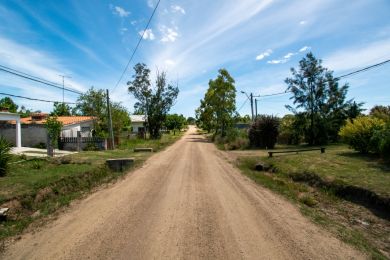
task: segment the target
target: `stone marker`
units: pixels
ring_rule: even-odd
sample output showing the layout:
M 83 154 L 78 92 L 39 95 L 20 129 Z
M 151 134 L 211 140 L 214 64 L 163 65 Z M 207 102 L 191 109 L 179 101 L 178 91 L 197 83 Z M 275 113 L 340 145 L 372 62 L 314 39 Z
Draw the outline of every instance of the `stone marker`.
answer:
M 119 172 L 119 171 L 123 171 L 131 167 L 134 163 L 134 158 L 119 158 L 117 159 L 108 159 L 107 158 L 106 163 L 111 170 Z
M 271 166 L 270 165 L 261 163 L 257 163 L 255 166 L 255 170 L 258 171 L 266 171 L 270 170 Z

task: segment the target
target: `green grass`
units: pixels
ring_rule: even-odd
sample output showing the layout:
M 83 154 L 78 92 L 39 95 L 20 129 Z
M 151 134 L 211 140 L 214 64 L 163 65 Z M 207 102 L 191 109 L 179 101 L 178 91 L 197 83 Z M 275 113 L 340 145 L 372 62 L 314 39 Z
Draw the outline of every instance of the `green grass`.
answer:
M 326 180 L 339 180 L 345 183 L 373 191 L 379 195 L 390 197 L 390 165 L 383 162 L 378 158 L 374 156 L 362 155 L 349 149 L 343 145 L 338 145 L 334 146 L 329 146 L 323 155 L 319 151 L 307 152 L 296 154 L 276 154 L 271 158 L 265 156 L 260 159 L 263 161 L 275 165 L 279 173 L 290 174 L 308 172 L 312 172 Z
M 341 180 L 347 184 L 355 185 L 375 192 L 384 196 L 389 196 L 390 190 L 390 175 L 389 166 L 375 157 L 361 155 L 349 150 L 345 145 L 335 145 L 327 148 L 326 153 L 321 155 L 320 151 L 295 154 L 287 154 L 276 155 L 272 158 L 268 158 L 265 150 L 256 150 L 238 158 L 238 166 L 242 172 L 257 183 L 282 195 L 299 206 L 302 213 L 307 216 L 314 222 L 328 229 L 342 240 L 365 252 L 374 259 L 387 259 L 377 248 L 385 251 L 389 248 L 385 246 L 388 235 L 388 228 L 364 231 L 349 223 L 356 216 L 361 219 L 365 217 L 358 206 L 351 203 L 347 205 L 345 201 L 327 190 L 312 187 L 303 182 L 295 182 L 290 178 L 292 173 L 311 172 L 327 180 Z M 254 165 L 259 161 L 273 165 L 277 173 L 267 173 L 254 171 Z M 283 146 L 285 147 L 277 147 L 277 150 L 294 149 L 303 147 Z
M 171 144 L 180 138 L 183 133 L 176 133 L 176 137 L 170 134 L 166 134 L 159 140 L 140 140 L 136 139 L 128 140 L 124 140 L 117 150 L 101 151 L 87 151 L 56 158 L 36 158 L 25 160 L 19 156 L 13 156 L 11 161 L 16 163 L 10 164 L 10 170 L 6 177 L 0 177 L 0 205 L 6 203 L 13 211 L 7 219 L 7 221 L 0 222 L 0 239 L 8 237 L 19 233 L 38 217 L 33 217 L 34 213 L 39 212 L 39 217 L 53 213 L 58 209 L 69 204 L 73 200 L 78 198 L 98 185 L 109 182 L 128 173 L 126 172 L 113 172 L 108 169 L 105 164 L 106 159 L 115 158 L 131 157 L 135 158 L 135 167 L 140 165 L 154 153 L 133 153 L 134 147 L 151 147 L 155 151 L 159 151 Z

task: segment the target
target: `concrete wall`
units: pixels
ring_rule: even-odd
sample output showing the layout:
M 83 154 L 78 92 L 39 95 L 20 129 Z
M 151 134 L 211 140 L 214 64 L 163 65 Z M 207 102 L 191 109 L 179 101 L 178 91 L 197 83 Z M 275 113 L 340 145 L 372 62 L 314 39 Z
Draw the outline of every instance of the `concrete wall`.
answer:
M 22 123 L 21 128 L 22 146 L 25 147 L 32 147 L 39 144 L 39 143 L 43 143 L 46 144 L 47 140 L 47 131 L 43 125 L 23 125 Z M 5 137 L 9 142 L 15 146 L 16 144 L 16 125 L 10 124 L 0 124 L 0 135 Z
M 132 128 L 132 132 L 134 133 L 138 133 L 140 131 L 138 131 L 140 127 L 143 127 L 144 129 L 144 123 L 142 122 L 132 122 L 131 124 Z
M 86 121 L 88 122 L 83 122 L 75 124 L 63 126 L 60 137 L 77 137 L 77 132 L 80 131 L 85 128 L 90 128 L 88 129 L 90 130 L 81 132 L 81 137 L 90 137 L 92 136 L 91 131 L 93 128 L 93 121 Z

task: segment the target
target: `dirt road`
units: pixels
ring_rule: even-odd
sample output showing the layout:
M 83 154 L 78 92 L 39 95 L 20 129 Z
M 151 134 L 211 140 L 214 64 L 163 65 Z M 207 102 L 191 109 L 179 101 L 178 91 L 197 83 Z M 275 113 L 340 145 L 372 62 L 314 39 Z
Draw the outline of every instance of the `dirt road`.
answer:
M 195 128 L 191 128 L 184 137 L 166 150 L 151 157 L 143 167 L 130 174 L 122 181 L 110 187 L 97 192 L 72 206 L 68 211 L 36 233 L 23 235 L 21 239 L 7 249 L 1 257 L 8 259 L 157 259 L 347 259 L 365 258 L 361 254 L 311 223 L 300 214 L 297 208 L 273 193 L 253 183 L 241 174 L 221 157 L 213 144 L 207 143 L 203 137 L 196 134 Z

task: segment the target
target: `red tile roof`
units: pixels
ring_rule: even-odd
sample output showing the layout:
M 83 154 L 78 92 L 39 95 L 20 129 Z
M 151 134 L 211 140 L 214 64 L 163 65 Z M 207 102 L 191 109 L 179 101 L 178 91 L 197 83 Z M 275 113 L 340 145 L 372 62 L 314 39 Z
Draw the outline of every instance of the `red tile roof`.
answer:
M 56 118 L 58 119 L 57 120 L 63 123 L 63 125 L 68 125 L 86 121 L 94 120 L 95 118 L 96 117 L 88 116 L 60 116 Z M 32 120 L 32 117 L 28 117 L 26 118 L 21 118 L 21 120 L 20 120 L 22 124 L 44 124 L 46 121 L 46 119 L 38 120 Z

